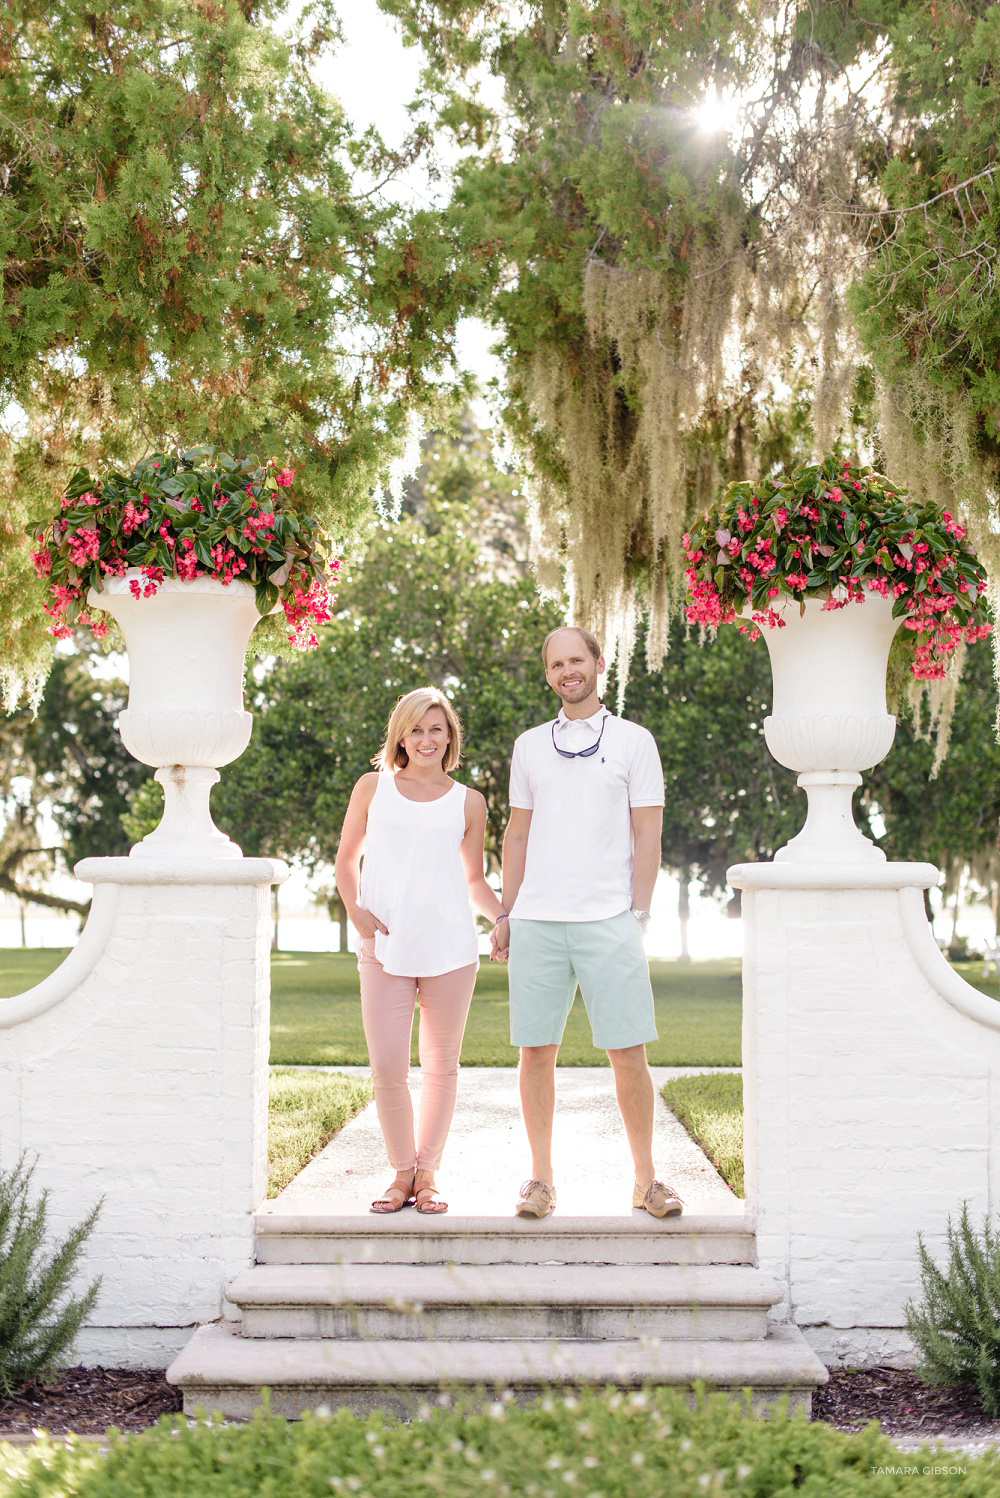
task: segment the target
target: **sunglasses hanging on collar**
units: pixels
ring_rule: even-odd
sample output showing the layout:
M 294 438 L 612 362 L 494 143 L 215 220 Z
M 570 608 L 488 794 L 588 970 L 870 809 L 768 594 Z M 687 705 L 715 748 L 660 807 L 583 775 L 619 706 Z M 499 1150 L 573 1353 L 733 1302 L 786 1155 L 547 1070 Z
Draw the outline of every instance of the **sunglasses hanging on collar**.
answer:
M 608 716 L 605 712 L 598 738 L 593 745 L 578 751 L 568 751 L 559 747 L 555 739 L 556 722 L 553 723 L 551 732 L 553 746 L 559 756 L 568 759 L 587 758 L 596 754 L 600 746 Z

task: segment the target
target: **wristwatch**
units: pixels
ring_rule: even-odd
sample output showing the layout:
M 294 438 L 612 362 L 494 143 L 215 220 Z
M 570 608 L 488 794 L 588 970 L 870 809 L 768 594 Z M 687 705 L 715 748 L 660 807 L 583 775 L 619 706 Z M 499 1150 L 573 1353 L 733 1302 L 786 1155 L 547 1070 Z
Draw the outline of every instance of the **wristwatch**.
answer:
M 632 907 L 631 913 L 641 926 L 643 933 L 646 932 L 652 914 L 647 910 L 639 910 Z

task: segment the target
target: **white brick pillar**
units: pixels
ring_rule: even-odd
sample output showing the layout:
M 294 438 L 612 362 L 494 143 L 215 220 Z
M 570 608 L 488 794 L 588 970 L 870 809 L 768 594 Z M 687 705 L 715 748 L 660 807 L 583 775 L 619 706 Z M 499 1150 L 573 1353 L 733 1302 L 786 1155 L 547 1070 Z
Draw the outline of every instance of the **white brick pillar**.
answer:
M 936 1257 L 942 1256 L 946 1223 L 967 1201 L 975 1219 L 1000 1206 L 1000 1005 L 959 979 L 938 950 L 924 913 L 922 890 L 937 882 L 937 870 L 926 864 L 876 864 L 837 867 L 780 862 L 731 868 L 729 881 L 743 892 L 745 939 L 743 1043 L 747 1204 L 755 1217 L 759 1264 L 785 1287 L 786 1301 L 775 1315 L 795 1321 L 825 1362 L 861 1365 L 908 1358 L 902 1306 L 919 1289 L 918 1230 Z
M 269 859 L 87 859 L 76 868 L 78 878 L 95 886 L 94 904 L 79 944 L 57 971 L 28 993 L 0 1001 L 0 1163 L 9 1169 L 23 1149 L 38 1155 L 35 1185 L 49 1188 L 51 1227 L 58 1233 L 79 1221 L 102 1196 L 105 1204 L 87 1250 L 86 1274 L 104 1276 L 100 1299 L 77 1347 L 83 1361 L 114 1366 L 166 1366 L 197 1324 L 220 1316 L 226 1282 L 252 1261 L 253 1212 L 266 1194 L 270 887 L 288 877 L 286 865 Z

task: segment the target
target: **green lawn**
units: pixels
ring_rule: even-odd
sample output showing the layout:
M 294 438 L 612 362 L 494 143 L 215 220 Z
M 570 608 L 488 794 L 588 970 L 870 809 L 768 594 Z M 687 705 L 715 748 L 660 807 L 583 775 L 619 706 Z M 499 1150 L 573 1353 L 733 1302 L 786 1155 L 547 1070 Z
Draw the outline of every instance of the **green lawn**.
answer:
M 661 1088 L 664 1100 L 690 1135 L 700 1146 L 735 1194 L 742 1198 L 744 1193 L 743 1114 L 743 1082 L 740 1073 L 723 1072 L 697 1076 L 677 1077 Z
M 349 956 L 277 953 L 272 964 L 272 1063 L 364 1064 L 367 1060 L 361 1023 L 355 960 Z M 740 963 L 734 960 L 700 964 L 652 963 L 660 1040 L 648 1048 L 651 1064 L 739 1064 L 741 1013 Z M 484 963 L 480 970 L 462 1054 L 463 1065 L 516 1065 L 517 1052 L 509 1043 L 506 967 Z M 579 999 L 571 1014 L 560 1056 L 563 1065 L 607 1064 L 605 1054 L 594 1050 L 583 1005 Z
M 367 1079 L 339 1074 L 272 1067 L 269 1080 L 268 1197 L 274 1198 L 373 1097 L 373 1087 Z
M 350 955 L 275 953 L 272 964 L 272 1064 L 367 1064 L 361 1023 L 355 960 Z M 651 965 L 660 1039 L 647 1049 L 653 1065 L 740 1065 L 741 990 L 739 960 L 684 964 L 654 960 Z M 462 1054 L 465 1065 L 514 1065 L 517 1056 L 508 1041 L 506 968 L 486 962 L 480 972 Z M 0 949 L 0 996 L 17 993 L 39 981 L 61 961 L 66 952 L 47 949 Z M 570 1018 L 560 1058 L 563 1065 L 602 1065 L 607 1058 L 593 1049 L 583 1005 L 578 999 Z M 987 995 L 1000 1000 L 1000 985 L 995 977 L 984 983 L 981 962 L 956 965 L 959 973 Z

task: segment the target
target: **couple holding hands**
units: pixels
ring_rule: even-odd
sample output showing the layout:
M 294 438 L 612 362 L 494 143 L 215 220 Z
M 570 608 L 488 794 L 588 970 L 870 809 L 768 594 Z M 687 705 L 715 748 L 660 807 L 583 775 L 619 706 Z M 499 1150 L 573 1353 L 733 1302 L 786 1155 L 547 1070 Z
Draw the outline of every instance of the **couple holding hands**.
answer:
M 613 1069 L 617 1099 L 634 1161 L 633 1204 L 660 1218 L 682 1212 L 682 1201 L 656 1176 L 652 1156 L 654 1090 L 644 1046 L 656 1038 L 652 991 L 642 942 L 659 865 L 664 786 L 658 751 L 648 730 L 611 714 L 598 697 L 598 678 L 606 666 L 597 639 L 580 627 L 552 631 L 542 646 L 546 680 L 563 705 L 556 719 L 522 733 L 515 743 L 510 778 L 510 818 L 503 843 L 502 900 L 489 886 L 484 873 L 485 798 L 449 777 L 461 754 L 461 727 L 449 702 L 438 689 L 418 689 L 401 698 L 390 718 L 375 772 L 361 777 L 352 793 L 336 863 L 336 885 L 361 940 L 359 963 L 362 1014 L 379 1118 L 395 1180 L 371 1210 L 394 1213 L 412 1201 L 422 1214 L 447 1211 L 434 1183 L 455 1108 L 460 1051 L 478 968 L 478 939 L 472 909 L 492 920 L 491 960 L 508 960 L 512 1045 L 520 1047 L 519 1093 L 532 1159 L 531 1176 L 522 1187 L 515 1211 L 524 1217 L 545 1218 L 557 1205 L 551 1155 L 557 1053 L 578 984 L 590 1019 L 595 1047 L 606 1050 Z M 408 1083 L 411 1030 L 417 999 L 422 1087 L 417 1130 Z

